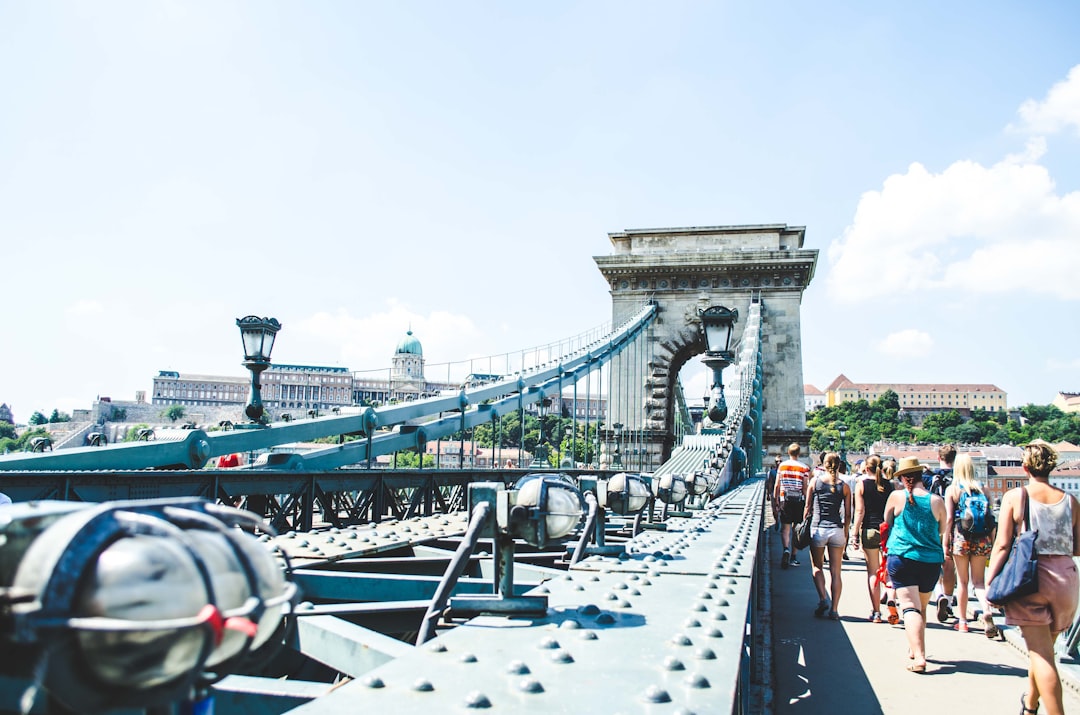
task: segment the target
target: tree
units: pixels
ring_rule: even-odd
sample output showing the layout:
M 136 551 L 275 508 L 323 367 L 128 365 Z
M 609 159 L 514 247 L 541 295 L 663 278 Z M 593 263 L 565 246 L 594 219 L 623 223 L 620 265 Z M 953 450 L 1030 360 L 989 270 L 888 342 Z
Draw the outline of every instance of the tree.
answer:
M 13 425 L 5 421 L 0 421 L 0 438 L 5 438 L 13 440 L 17 438 L 17 433 Z
M 173 405 L 162 411 L 162 416 L 171 421 L 171 422 L 175 422 L 185 416 L 185 408 L 181 405 Z
M 29 424 L 34 426 L 41 425 L 48 423 L 48 418 L 44 414 L 39 411 L 35 411 L 31 416 L 28 421 Z
M 57 423 L 68 422 L 71 420 L 71 416 L 69 414 L 61 412 L 54 408 L 49 418 L 48 423 Z

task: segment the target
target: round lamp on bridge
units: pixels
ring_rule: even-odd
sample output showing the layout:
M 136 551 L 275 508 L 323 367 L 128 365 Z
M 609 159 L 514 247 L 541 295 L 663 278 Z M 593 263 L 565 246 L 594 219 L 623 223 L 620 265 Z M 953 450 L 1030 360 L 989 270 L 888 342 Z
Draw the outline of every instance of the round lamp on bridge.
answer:
M 510 533 L 539 548 L 550 542 L 566 537 L 575 530 L 584 513 L 585 505 L 583 497 L 570 478 L 564 475 L 526 475 L 516 485 L 516 499 L 510 510 Z
M 635 475 L 621 472 L 612 476 L 607 484 L 606 495 L 606 507 L 618 514 L 623 515 L 635 514 L 644 509 L 649 500 L 650 494 L 649 490 L 643 479 Z
M 667 504 L 677 504 L 681 503 L 686 499 L 688 492 L 687 484 L 683 476 L 678 474 L 664 474 L 658 480 L 654 480 L 655 495 L 663 502 Z

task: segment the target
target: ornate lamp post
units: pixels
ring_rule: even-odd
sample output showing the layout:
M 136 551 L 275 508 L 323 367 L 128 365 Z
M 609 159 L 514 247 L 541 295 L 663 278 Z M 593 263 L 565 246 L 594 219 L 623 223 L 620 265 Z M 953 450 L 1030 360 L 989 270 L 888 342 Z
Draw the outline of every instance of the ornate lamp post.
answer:
M 706 354 L 701 361 L 712 371 L 711 406 L 706 402 L 706 414 L 713 423 L 721 423 L 727 418 L 728 412 L 723 390 L 722 370 L 732 363 L 734 357 L 730 347 L 734 323 L 738 321 L 738 311 L 721 306 L 712 306 L 701 311 L 700 317 L 705 335 L 707 348 Z
M 263 418 L 264 410 L 261 398 L 260 374 L 270 366 L 270 358 L 276 334 L 282 326 L 280 322 L 273 318 L 262 318 L 250 315 L 236 320 L 237 326 L 240 328 L 245 357 L 243 365 L 251 371 L 252 380 L 248 403 L 244 412 L 253 424 L 265 424 Z
M 568 425 L 565 428 L 565 436 L 563 456 L 560 462 L 560 466 L 566 468 L 573 468 L 576 456 L 573 449 L 573 439 L 574 435 L 572 426 Z
M 615 440 L 612 462 L 612 467 L 616 467 L 621 466 L 621 445 L 620 447 L 623 425 L 622 423 L 614 423 L 613 426 L 614 442 Z
M 836 425 L 840 439 L 840 448 L 839 457 L 842 462 L 847 462 L 846 456 L 845 438 L 848 428 L 844 423 L 840 423 Z

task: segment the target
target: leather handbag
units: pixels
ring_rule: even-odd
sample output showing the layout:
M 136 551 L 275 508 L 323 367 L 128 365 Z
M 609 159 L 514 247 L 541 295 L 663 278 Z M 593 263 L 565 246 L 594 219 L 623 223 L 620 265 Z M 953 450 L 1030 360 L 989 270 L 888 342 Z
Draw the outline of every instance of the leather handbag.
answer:
M 793 547 L 800 550 L 805 549 L 811 544 L 811 529 L 812 515 L 804 519 L 793 527 Z
M 1035 542 L 1039 531 L 1030 529 L 1029 508 L 1027 489 L 1023 488 L 1024 531 L 1014 537 L 1010 552 L 1001 570 L 988 585 L 986 596 L 990 603 L 1001 605 L 1034 593 L 1038 592 L 1038 550 Z

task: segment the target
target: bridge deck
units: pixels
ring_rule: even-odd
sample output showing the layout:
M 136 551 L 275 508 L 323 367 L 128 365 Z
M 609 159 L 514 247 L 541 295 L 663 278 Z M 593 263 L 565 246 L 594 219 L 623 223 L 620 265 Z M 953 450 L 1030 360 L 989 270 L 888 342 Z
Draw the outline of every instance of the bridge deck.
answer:
M 801 566 L 783 571 L 778 567 L 781 553 L 779 533 L 769 528 L 766 551 L 774 567 L 770 570 L 774 661 L 773 705 L 775 713 L 895 713 L 940 712 L 946 707 L 977 713 L 1019 713 L 1019 698 L 1027 688 L 1027 656 L 1017 629 L 1005 628 L 1006 640 L 989 641 L 978 626 L 965 635 L 937 622 L 932 611 L 927 630 L 928 673 L 922 676 L 906 672 L 906 638 L 902 625 L 874 624 L 866 620 L 871 611 L 865 585 L 865 566 L 860 553 L 849 549 L 850 560 L 844 563 L 840 623 L 813 617 L 817 596 L 812 581 L 809 553 L 800 553 Z M 1062 664 L 1066 712 L 1080 712 L 1080 664 Z

